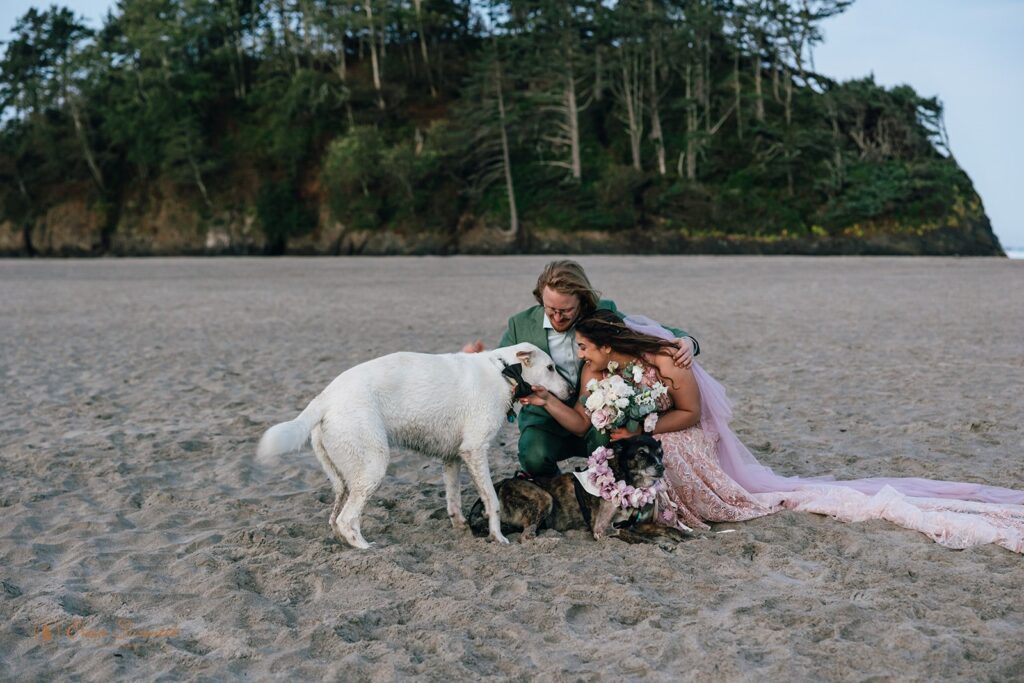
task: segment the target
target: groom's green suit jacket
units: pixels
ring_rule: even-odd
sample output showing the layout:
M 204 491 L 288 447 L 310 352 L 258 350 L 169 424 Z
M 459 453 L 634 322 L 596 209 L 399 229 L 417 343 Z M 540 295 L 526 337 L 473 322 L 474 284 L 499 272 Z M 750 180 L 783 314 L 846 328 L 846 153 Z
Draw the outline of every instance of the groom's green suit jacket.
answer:
M 536 305 L 511 317 L 508 321 L 508 325 L 498 345 L 500 348 L 526 342 L 531 343 L 550 354 L 547 337 L 547 330 L 543 327 L 544 311 L 542 306 Z M 543 407 L 526 405 L 519 413 L 518 423 L 520 431 L 530 427 L 538 427 L 546 431 L 561 434 L 568 434 Z M 619 312 L 613 301 L 603 299 L 598 302 L 597 308 Z M 568 404 L 573 406 L 580 389 L 578 381 Z M 682 330 L 665 326 L 678 337 L 687 336 Z

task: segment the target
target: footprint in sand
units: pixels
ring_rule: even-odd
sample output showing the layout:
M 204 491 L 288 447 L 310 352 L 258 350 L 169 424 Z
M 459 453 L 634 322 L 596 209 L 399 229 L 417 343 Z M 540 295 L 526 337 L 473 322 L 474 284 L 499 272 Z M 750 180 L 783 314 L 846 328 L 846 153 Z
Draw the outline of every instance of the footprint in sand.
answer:
M 513 598 L 527 594 L 528 587 L 526 581 L 519 579 L 509 581 L 497 584 L 491 589 L 490 593 L 491 597 L 500 598 Z
M 604 620 L 600 610 L 594 606 L 581 604 L 573 604 L 566 612 L 565 619 L 567 623 L 574 631 L 586 633 L 593 632 Z

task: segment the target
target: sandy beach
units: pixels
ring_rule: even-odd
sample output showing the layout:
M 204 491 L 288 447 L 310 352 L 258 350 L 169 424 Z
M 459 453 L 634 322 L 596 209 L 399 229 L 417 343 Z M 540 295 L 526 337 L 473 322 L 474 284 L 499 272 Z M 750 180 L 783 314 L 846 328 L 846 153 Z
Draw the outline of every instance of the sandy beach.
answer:
M 309 448 L 266 469 L 252 459 L 262 430 L 294 416 L 339 373 L 359 362 L 401 349 L 446 353 L 479 336 L 493 346 L 510 315 L 526 307 L 545 257 L 182 259 L 0 262 L 0 680 L 147 680 L 300 679 L 357 681 L 426 680 L 1021 680 L 1024 676 L 1024 558 L 994 545 L 954 551 L 884 521 L 848 525 L 817 515 L 788 512 L 727 526 L 677 545 L 598 543 L 582 532 L 543 532 L 535 541 L 502 546 L 453 532 L 446 516 L 440 464 L 412 452 L 396 451 L 386 481 L 367 507 L 362 530 L 376 548 L 362 552 L 338 543 L 327 528 L 332 490 Z M 622 308 L 683 327 L 701 340 L 703 366 L 728 387 L 735 406 L 734 428 L 761 461 L 784 475 L 923 476 L 1024 488 L 1024 262 L 1003 259 L 674 257 L 581 257 L 593 283 Z M 515 471 L 516 428 L 504 428 L 490 462 L 498 478 Z M 477 494 L 463 473 L 463 501 L 467 511 Z

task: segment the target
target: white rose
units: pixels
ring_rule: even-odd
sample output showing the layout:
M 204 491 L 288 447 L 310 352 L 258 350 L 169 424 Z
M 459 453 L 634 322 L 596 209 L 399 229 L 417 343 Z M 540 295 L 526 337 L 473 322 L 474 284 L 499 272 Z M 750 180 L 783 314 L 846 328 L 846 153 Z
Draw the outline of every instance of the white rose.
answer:
M 628 397 L 634 395 L 634 390 L 619 376 L 614 376 L 610 382 L 616 396 L 621 397 Z

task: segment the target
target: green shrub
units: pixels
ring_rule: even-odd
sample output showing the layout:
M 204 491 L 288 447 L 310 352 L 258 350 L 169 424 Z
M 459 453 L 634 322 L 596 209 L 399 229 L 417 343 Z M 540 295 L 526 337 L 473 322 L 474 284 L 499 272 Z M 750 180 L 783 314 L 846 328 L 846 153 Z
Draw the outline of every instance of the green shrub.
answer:
M 845 190 L 824 207 L 822 219 L 825 224 L 835 228 L 882 218 L 894 218 L 901 222 L 919 222 L 944 216 L 957 196 L 970 191 L 969 181 L 956 164 L 946 158 L 915 161 L 862 162 L 850 165 Z

